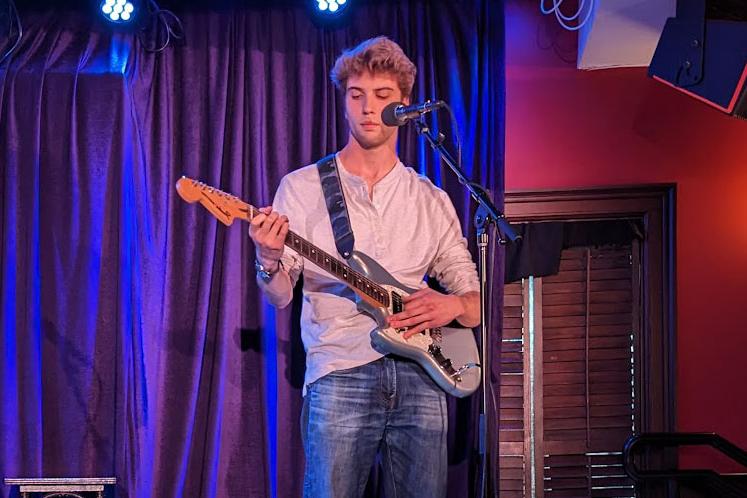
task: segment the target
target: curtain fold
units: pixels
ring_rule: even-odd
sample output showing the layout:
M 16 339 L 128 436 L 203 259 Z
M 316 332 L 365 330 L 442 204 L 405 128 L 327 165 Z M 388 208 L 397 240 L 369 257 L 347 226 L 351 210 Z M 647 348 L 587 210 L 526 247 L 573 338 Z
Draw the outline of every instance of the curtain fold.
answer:
M 200 206 L 183 203 L 173 185 L 183 175 L 194 177 L 260 206 L 270 203 L 281 176 L 342 147 L 347 137 L 340 100 L 327 75 L 341 49 L 382 33 L 400 43 L 419 68 L 413 99 L 443 98 L 453 106 L 463 141 L 463 165 L 473 179 L 490 187 L 500 207 L 503 193 L 503 10 L 499 0 L 447 1 L 357 2 L 345 26 L 320 27 L 301 3 L 269 7 L 183 8 L 177 12 L 184 25 L 185 39 L 157 54 L 145 51 L 133 34 L 114 31 L 94 17 L 96 12 L 20 10 L 25 34 L 17 51 L 0 68 L 0 340 L 0 476 L 117 476 L 119 497 L 174 496 L 300 496 L 304 461 L 299 429 L 304 356 L 298 330 L 299 302 L 277 312 L 264 301 L 254 281 L 253 250 L 245 225 L 222 226 Z M 474 477 L 474 424 L 476 399 L 451 401 L 450 456 L 450 496 L 467 496 Z M 472 204 L 464 191 L 408 126 L 401 131 L 400 154 L 405 161 L 450 192 L 472 244 Z M 499 353 L 502 256 L 496 253 L 493 354 Z M 449 137 L 454 131 L 444 114 L 435 126 Z

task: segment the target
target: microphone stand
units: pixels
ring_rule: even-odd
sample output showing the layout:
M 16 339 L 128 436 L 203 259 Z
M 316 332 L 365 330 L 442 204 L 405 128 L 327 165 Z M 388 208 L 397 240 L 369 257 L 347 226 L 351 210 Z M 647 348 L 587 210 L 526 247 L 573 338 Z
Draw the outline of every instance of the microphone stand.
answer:
M 482 396 L 480 402 L 479 425 L 479 451 L 481 459 L 480 472 L 480 497 L 487 497 L 488 489 L 488 463 L 490 459 L 490 444 L 488 440 L 488 420 L 489 398 L 490 362 L 488 333 L 490 329 L 488 323 L 487 280 L 488 269 L 487 252 L 489 241 L 488 227 L 492 224 L 497 225 L 499 244 L 506 244 L 506 238 L 514 242 L 518 237 L 502 213 L 494 205 L 485 189 L 478 185 L 470 182 L 443 145 L 445 137 L 441 134 L 434 135 L 422 116 L 415 121 L 417 132 L 427 140 L 432 149 L 439 152 L 442 160 L 450 167 L 461 183 L 470 193 L 472 198 L 479 204 L 474 219 L 479 253 L 478 270 L 480 285 L 480 300 L 481 338 L 480 342 L 481 380 Z

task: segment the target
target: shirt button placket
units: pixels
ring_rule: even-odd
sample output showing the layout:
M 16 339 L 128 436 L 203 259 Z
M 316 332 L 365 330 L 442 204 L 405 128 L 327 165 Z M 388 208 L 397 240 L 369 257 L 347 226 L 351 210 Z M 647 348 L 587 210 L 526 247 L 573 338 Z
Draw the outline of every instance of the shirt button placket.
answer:
M 378 211 L 374 203 L 371 203 L 371 220 L 374 232 L 375 252 L 375 258 L 378 259 L 382 258 L 385 254 L 386 247 L 384 242 L 382 226 L 382 221 Z

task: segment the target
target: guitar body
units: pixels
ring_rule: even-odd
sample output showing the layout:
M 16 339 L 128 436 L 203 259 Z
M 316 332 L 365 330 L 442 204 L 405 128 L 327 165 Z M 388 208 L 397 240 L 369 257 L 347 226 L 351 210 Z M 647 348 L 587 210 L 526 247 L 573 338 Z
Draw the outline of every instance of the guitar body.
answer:
M 397 329 L 387 326 L 386 317 L 399 311 L 394 299 L 388 308 L 375 306 L 364 300 L 358 300 L 358 308 L 376 320 L 378 327 L 371 332 L 372 347 L 383 354 L 391 353 L 414 360 L 423 367 L 432 379 L 446 392 L 457 397 L 466 397 L 475 392 L 481 383 L 481 370 L 478 350 L 472 330 L 467 328 L 450 328 L 444 327 L 429 330 L 405 340 L 402 335 L 406 329 Z M 351 267 L 388 290 L 403 297 L 413 293 L 417 290 L 403 286 L 390 274 L 373 259 L 361 252 L 354 251 L 348 262 Z
M 471 329 L 445 327 L 427 330 L 404 340 L 403 333 L 408 329 L 395 329 L 387 326 L 386 317 L 404 310 L 402 298 L 416 291 L 402 285 L 374 260 L 363 253 L 355 251 L 347 263 L 340 260 L 289 230 L 285 243 L 304 257 L 344 283 L 354 290 L 358 298 L 358 308 L 376 320 L 378 327 L 371 332 L 372 347 L 383 354 L 391 353 L 414 360 L 422 366 L 429 375 L 445 392 L 458 397 L 465 397 L 475 392 L 481 381 L 481 369 L 475 339 Z M 182 177 L 177 181 L 176 188 L 180 196 L 188 203 L 200 202 L 210 213 L 227 226 L 237 219 L 249 221 L 259 213 L 257 209 L 234 196 L 187 177 Z

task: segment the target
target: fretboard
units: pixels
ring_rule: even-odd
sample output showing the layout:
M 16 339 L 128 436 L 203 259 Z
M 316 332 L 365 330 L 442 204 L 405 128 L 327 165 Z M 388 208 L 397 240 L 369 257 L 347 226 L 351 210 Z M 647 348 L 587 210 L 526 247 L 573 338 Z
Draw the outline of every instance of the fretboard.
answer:
M 370 279 L 311 243 L 289 230 L 286 239 L 285 244 L 293 249 L 310 261 L 328 272 L 340 280 L 370 297 L 385 307 L 389 307 L 389 296 L 388 291 Z
M 293 249 L 304 257 L 346 284 L 373 299 L 384 307 L 389 307 L 390 303 L 389 292 L 380 285 L 305 239 L 291 231 L 286 236 L 285 245 Z M 246 204 L 247 221 L 251 221 L 258 211 L 252 205 Z

